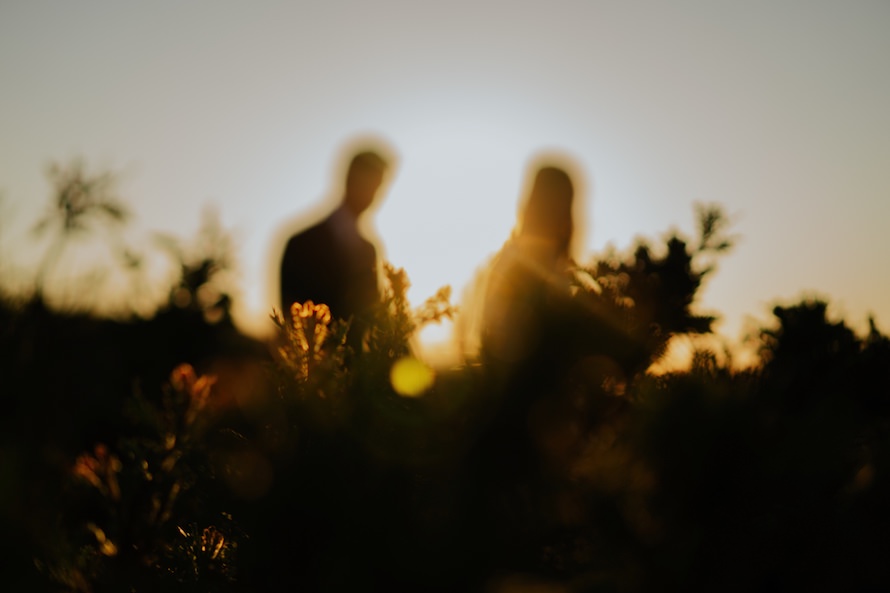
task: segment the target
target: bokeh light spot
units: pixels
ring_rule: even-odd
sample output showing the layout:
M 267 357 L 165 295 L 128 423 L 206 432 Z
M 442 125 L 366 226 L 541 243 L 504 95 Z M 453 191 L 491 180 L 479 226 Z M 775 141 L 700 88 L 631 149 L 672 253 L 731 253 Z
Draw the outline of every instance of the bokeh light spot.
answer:
M 423 362 L 411 356 L 407 356 L 397 360 L 391 368 L 390 378 L 394 391 L 404 397 L 418 397 L 422 395 L 433 385 L 435 378 L 435 372 Z

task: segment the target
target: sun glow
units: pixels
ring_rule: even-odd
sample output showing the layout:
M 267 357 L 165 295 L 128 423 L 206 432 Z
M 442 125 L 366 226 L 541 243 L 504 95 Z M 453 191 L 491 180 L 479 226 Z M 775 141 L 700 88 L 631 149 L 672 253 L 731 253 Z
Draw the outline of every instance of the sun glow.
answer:
M 445 284 L 452 287 L 452 303 L 460 306 L 477 272 L 508 237 L 515 220 L 517 202 L 525 167 L 533 150 L 533 144 L 506 126 L 474 117 L 453 117 L 396 130 L 392 137 L 402 156 L 398 171 L 378 215 L 375 226 L 381 238 L 383 257 L 394 265 L 405 269 L 411 284 L 408 295 L 412 305 L 418 306 Z M 452 322 L 428 325 L 420 334 L 419 342 L 422 352 L 441 351 L 451 340 Z

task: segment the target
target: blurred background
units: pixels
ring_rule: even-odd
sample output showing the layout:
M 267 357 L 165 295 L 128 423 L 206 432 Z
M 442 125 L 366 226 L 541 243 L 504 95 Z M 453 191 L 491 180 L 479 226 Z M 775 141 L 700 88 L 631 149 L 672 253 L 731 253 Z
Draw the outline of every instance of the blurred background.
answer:
M 671 229 L 692 230 L 694 202 L 723 204 L 739 240 L 702 291 L 701 309 L 721 314 L 717 334 L 736 342 L 779 301 L 822 296 L 854 327 L 863 331 L 870 312 L 882 327 L 890 318 L 890 255 L 884 235 L 890 199 L 890 3 L 876 1 L 630 2 L 592 1 L 335 1 L 319 3 L 205 1 L 153 2 L 6 0 L 0 6 L 0 234 L 3 276 L 11 285 L 28 286 L 49 246 L 31 231 L 50 203 L 47 164 L 82 159 L 89 170 L 115 172 L 117 193 L 133 214 L 121 240 L 137 251 L 156 232 L 188 237 L 212 214 L 234 238 L 234 315 L 239 326 L 257 335 L 269 335 L 283 231 L 331 196 L 341 148 L 357 135 L 374 134 L 387 140 L 399 154 L 398 168 L 373 221 L 383 257 L 407 271 L 415 304 L 449 283 L 458 303 L 473 274 L 509 236 L 527 163 L 540 150 L 557 149 L 570 155 L 586 172 L 583 253 L 632 246 L 635 236 L 659 236 Z M 150 287 L 164 282 L 146 282 L 142 305 L 122 293 L 112 277 L 91 283 L 89 290 L 66 281 L 102 264 L 99 254 L 68 249 L 54 270 L 52 301 L 88 299 L 90 306 L 152 307 Z M 149 275 L 171 274 L 164 264 L 146 259 L 141 266 Z M 447 340 L 448 326 L 434 327 L 424 335 L 428 343 Z

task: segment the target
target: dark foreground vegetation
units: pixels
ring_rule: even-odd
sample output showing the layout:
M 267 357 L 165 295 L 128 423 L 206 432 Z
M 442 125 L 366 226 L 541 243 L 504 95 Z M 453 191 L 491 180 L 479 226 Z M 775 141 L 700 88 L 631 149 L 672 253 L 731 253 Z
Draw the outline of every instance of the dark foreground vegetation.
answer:
M 597 258 L 576 273 L 577 295 L 603 326 L 543 310 L 545 353 L 523 369 L 506 369 L 479 356 L 437 373 L 433 384 L 419 388 L 426 372 L 411 360 L 411 339 L 419 326 L 453 313 L 444 292 L 414 311 L 405 300 L 405 274 L 388 267 L 386 291 L 362 352 L 346 347 L 344 323 L 331 319 L 323 304 L 298 304 L 273 343 L 260 343 L 240 333 L 228 314 L 231 302 L 221 291 L 209 291 L 218 268 L 213 257 L 185 261 L 167 302 L 150 315 L 114 319 L 50 308 L 39 291 L 25 297 L 0 297 L 0 499 L 2 591 L 784 591 L 789 590 L 878 591 L 890 588 L 890 341 L 873 326 L 865 337 L 827 316 L 825 302 L 807 301 L 774 309 L 775 319 L 760 335 L 760 363 L 740 370 L 718 352 L 698 351 L 688 369 L 655 376 L 649 370 L 673 335 L 709 332 L 711 320 L 691 310 L 710 257 L 726 248 L 719 211 L 705 208 L 696 241 L 671 236 L 664 246 Z M 616 351 L 608 332 L 619 332 L 635 347 Z

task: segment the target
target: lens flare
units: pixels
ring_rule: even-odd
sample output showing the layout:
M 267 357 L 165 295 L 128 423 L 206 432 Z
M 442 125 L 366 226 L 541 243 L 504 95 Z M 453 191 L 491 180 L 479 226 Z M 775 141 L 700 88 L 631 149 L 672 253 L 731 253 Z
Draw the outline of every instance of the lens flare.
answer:
M 433 385 L 435 378 L 435 372 L 423 362 L 411 356 L 406 356 L 396 361 L 391 368 L 390 378 L 394 391 L 404 397 L 418 397 L 422 395 Z

